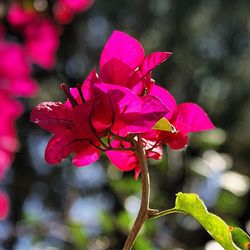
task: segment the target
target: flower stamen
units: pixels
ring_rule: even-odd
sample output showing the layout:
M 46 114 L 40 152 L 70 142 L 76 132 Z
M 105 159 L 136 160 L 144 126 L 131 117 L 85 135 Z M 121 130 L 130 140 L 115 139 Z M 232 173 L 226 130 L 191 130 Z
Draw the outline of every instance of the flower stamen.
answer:
M 65 83 L 61 83 L 63 84 L 60 84 L 61 89 L 62 89 L 69 100 L 73 108 L 74 107 L 78 105 L 78 104 L 74 97 L 73 96 L 70 92 L 69 89 Z
M 85 102 L 82 91 L 81 87 L 82 87 L 80 83 L 79 82 L 76 86 L 77 88 L 83 104 L 84 102 L 85 104 Z

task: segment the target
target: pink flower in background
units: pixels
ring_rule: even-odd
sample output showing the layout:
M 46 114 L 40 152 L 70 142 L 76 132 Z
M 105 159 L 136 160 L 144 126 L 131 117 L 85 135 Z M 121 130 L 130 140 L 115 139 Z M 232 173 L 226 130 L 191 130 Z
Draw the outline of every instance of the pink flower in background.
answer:
M 15 124 L 17 118 L 21 115 L 22 111 L 22 107 L 21 104 L 14 99 L 5 91 L 0 90 L 0 104 L 1 108 L 0 125 L 0 180 L 1 180 L 3 176 L 5 171 L 11 163 L 13 158 L 13 152 L 14 154 L 17 150 L 19 146 L 18 140 L 17 140 Z
M 66 24 L 70 23 L 75 15 L 86 10 L 93 4 L 93 0 L 57 0 L 55 4 L 54 3 L 53 13 L 54 11 L 54 16 L 57 22 L 61 24 Z
M 7 17 L 8 21 L 12 26 L 16 27 L 21 28 L 31 23 L 36 19 L 37 13 L 33 8 L 23 8 L 20 1 L 12 1 L 8 9 Z
M 36 20 L 25 27 L 24 31 L 24 35 L 26 40 L 24 46 L 26 54 L 30 61 L 37 64 L 46 69 L 52 68 L 55 64 L 56 60 L 56 53 L 59 47 L 60 29 L 48 18 L 38 16 Z
M 8 197 L 5 193 L 1 192 L 0 193 L 0 220 L 5 219 L 7 217 L 9 209 L 9 201 Z
M 24 50 L 22 46 L 16 43 L 10 42 L 0 41 L 0 59 L 1 57 L 0 64 L 0 89 L 7 91 L 11 94 L 18 96 L 30 96 L 35 94 L 38 90 L 38 86 L 36 82 L 32 79 L 31 74 L 31 66 L 28 62 L 27 57 Z
M 20 3 L 14 2 L 10 7 L 8 11 L 8 21 L 16 28 L 18 32 L 22 34 L 24 38 L 24 47 L 26 56 L 30 61 L 31 63 L 35 63 L 39 65 L 44 68 L 48 69 L 54 66 L 56 58 L 56 53 L 58 49 L 59 45 L 60 30 L 50 18 L 50 17 L 37 12 L 33 9 L 26 9 L 21 7 Z
M 17 137 L 15 124 L 17 118 L 22 114 L 22 105 L 14 99 L 17 97 L 28 97 L 34 95 L 38 92 L 38 86 L 36 82 L 32 77 L 32 64 L 37 64 L 46 69 L 50 69 L 56 64 L 56 55 L 60 42 L 61 28 L 52 20 L 57 17 L 50 16 L 50 12 L 46 8 L 42 10 L 38 10 L 33 1 L 29 2 L 18 0 L 14 0 L 9 3 L 7 10 L 6 16 L 11 32 L 16 32 L 18 39 L 21 37 L 21 42 L 10 42 L 5 40 L 5 27 L 0 23 L 0 104 L 1 108 L 0 125 L 0 180 L 3 178 L 6 170 L 11 164 L 14 157 L 14 153 L 19 149 L 19 143 Z M 67 22 L 71 21 L 74 15 L 88 8 L 92 3 L 92 1 L 67 1 L 62 0 L 57 2 L 58 6 L 61 6 L 61 16 L 66 13 L 70 18 Z M 4 193 L 0 193 L 0 219 L 3 219 L 8 214 L 8 198 Z M 98 150 L 87 142 L 84 148 L 87 152 L 89 157 L 92 153 L 95 157 L 95 153 L 100 154 Z M 67 137 L 67 129 L 63 142 L 61 137 L 54 138 L 54 142 L 61 141 L 63 148 L 63 143 Z M 49 160 L 58 162 L 58 156 L 53 159 L 48 155 Z M 81 160 L 82 162 L 84 157 L 82 153 Z M 78 152 L 77 145 L 74 149 Z M 86 161 L 90 161 L 89 158 L 85 158 Z M 50 145 L 52 148 L 53 140 Z
M 15 153 L 19 147 L 19 143 L 17 138 L 15 125 L 16 119 L 20 116 L 22 112 L 22 108 L 21 104 L 11 97 L 7 91 L 0 89 L 0 104 L 1 108 L 0 123 L 0 181 L 3 179 L 5 172 L 12 162 Z M 9 202 L 8 198 L 5 193 L 0 192 L 0 220 L 5 218 L 8 213 Z M 1 85 L 1 80 L 0 83 Z

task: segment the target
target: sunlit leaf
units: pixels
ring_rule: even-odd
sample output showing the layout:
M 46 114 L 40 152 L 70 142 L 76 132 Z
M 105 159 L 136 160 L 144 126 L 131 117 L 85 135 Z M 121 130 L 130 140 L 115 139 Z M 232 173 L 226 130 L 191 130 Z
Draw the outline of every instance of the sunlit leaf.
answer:
M 241 249 L 245 250 L 249 250 L 250 248 L 250 238 L 248 234 L 247 234 L 241 229 L 237 227 L 230 227 L 230 228 L 234 243 Z
M 240 250 L 235 244 L 232 237 L 230 227 L 219 217 L 214 214 L 208 212 L 207 208 L 197 194 L 190 193 L 188 194 L 178 192 L 174 208 L 163 211 L 157 214 L 154 218 L 162 217 L 162 216 L 174 213 L 181 213 L 188 214 L 195 218 L 206 230 L 217 242 L 227 250 Z
M 208 212 L 206 207 L 202 201 L 197 194 L 190 194 L 178 193 L 175 206 L 175 209 L 179 210 L 183 212 L 187 213 L 195 218 L 208 232 L 211 236 L 227 250 L 234 250 L 239 249 L 234 243 L 232 237 L 229 227 L 221 218 L 213 214 Z
M 155 124 L 153 128 L 157 130 L 166 131 L 172 132 L 172 130 L 173 130 L 171 125 L 169 121 L 165 118 L 164 117 L 162 118 Z

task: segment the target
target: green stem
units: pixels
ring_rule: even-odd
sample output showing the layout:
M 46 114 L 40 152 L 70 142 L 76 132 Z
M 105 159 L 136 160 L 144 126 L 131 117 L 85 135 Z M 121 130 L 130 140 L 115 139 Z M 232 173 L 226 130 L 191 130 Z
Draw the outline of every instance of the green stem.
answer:
M 159 212 L 155 213 L 149 217 L 153 219 L 157 218 L 161 218 L 160 217 L 175 213 L 180 213 L 187 214 L 186 212 L 178 209 L 172 208 L 173 209 L 169 209 Z

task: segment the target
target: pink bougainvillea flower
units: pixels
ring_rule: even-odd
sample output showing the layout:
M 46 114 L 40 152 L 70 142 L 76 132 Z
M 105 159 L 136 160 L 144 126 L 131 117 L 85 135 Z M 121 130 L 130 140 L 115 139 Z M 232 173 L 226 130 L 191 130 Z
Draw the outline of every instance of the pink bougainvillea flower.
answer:
M 44 14 L 35 11 L 35 9 L 26 7 L 24 8 L 19 1 L 16 1 L 11 4 L 9 8 L 7 17 L 9 22 L 16 28 L 17 32 L 20 32 L 24 39 L 24 46 L 26 55 L 32 63 L 36 63 L 42 67 L 48 69 L 54 66 L 55 62 L 56 53 L 59 46 L 59 42 L 60 30 L 53 22 L 49 17 Z
M 131 133 L 142 133 L 147 131 L 151 129 L 157 121 L 163 117 L 169 110 L 164 106 L 160 100 L 152 96 L 145 96 L 141 98 L 137 96 L 131 91 L 125 87 L 121 86 L 117 86 L 110 84 L 104 84 L 96 84 L 95 87 L 106 93 L 111 101 L 112 105 L 112 109 L 114 114 L 113 123 L 111 127 L 111 131 L 115 134 L 124 137 Z M 103 111 L 105 113 L 105 107 Z
M 130 36 L 122 32 L 118 31 L 114 31 L 109 39 L 106 44 L 102 52 L 100 62 L 100 69 L 99 80 L 105 82 L 125 86 L 133 90 L 137 95 L 142 95 L 145 85 L 151 85 L 152 81 L 150 74 L 153 69 L 160 64 L 170 57 L 171 53 L 169 52 L 155 52 L 147 56 L 145 56 L 144 50 L 141 44 L 137 40 Z
M 64 88 L 68 98 L 65 104 L 49 102 L 40 104 L 32 110 L 31 121 L 34 122 L 44 129 L 55 134 L 50 141 L 46 149 L 45 156 L 46 161 L 51 164 L 57 164 L 64 158 L 68 157 L 70 153 L 74 153 L 73 163 L 78 166 L 82 166 L 90 164 L 98 159 L 100 152 L 101 138 L 111 133 L 116 136 L 127 136 L 128 134 L 145 132 L 151 128 L 160 119 L 168 112 L 167 108 L 162 104 L 160 100 L 151 96 L 145 96 L 145 98 L 141 98 L 137 96 L 130 90 L 122 86 L 118 86 L 102 83 L 92 85 L 91 95 L 87 95 L 87 100 L 84 99 L 83 90 L 80 88 L 73 88 L 68 91 Z M 89 76 L 84 83 L 83 88 L 89 82 Z
M 140 168 L 138 158 L 134 151 L 128 149 L 132 147 L 132 146 L 129 142 L 123 141 L 115 140 L 113 141 L 112 142 L 112 146 L 115 148 L 121 148 L 125 149 L 121 151 L 115 150 L 110 150 L 106 152 L 106 154 L 110 160 L 112 164 L 118 168 L 120 170 L 124 172 L 134 170 L 135 172 L 135 178 L 137 179 L 140 173 Z
M 53 11 L 55 19 L 61 24 L 67 24 L 71 22 L 75 14 L 77 14 L 86 10 L 93 4 L 93 1 L 91 0 L 57 0 L 54 6 Z
M 13 157 L 13 153 L 17 151 L 19 144 L 17 139 L 15 125 L 16 119 L 20 116 L 22 112 L 22 108 L 21 104 L 9 96 L 8 92 L 0 90 L 0 104 L 1 108 L 0 125 L 0 180 L 1 180 L 4 174 L 6 169 L 8 168 L 12 161 Z
M 27 55 L 29 56 L 31 61 L 37 64 L 46 69 L 53 67 L 55 63 L 56 57 L 56 53 L 58 49 L 59 45 L 59 41 L 60 31 L 58 27 L 48 18 L 38 16 L 36 20 L 25 27 L 24 32 L 26 41 L 25 42 L 25 47 Z
M 9 207 L 9 201 L 8 197 L 5 193 L 1 192 L 0 193 L 0 220 L 1 220 L 5 219 L 8 215 Z
M 82 166 L 87 165 L 95 161 L 99 158 L 99 150 L 94 145 L 99 146 L 99 142 L 95 138 L 88 120 L 92 111 L 93 106 L 92 103 L 84 103 L 73 108 L 60 102 L 46 102 L 40 104 L 34 108 L 31 114 L 31 121 L 34 122 L 44 129 L 55 134 L 48 143 L 45 153 L 45 159 L 50 164 L 58 164 L 63 158 L 67 158 L 70 153 L 74 153 L 73 163 L 78 166 Z M 92 140 L 92 144 L 88 141 Z
M 172 124 L 174 128 L 172 132 L 166 131 L 152 131 L 144 136 L 153 140 L 158 140 L 163 142 L 169 145 L 173 149 L 180 149 L 184 147 L 188 144 L 188 133 L 193 132 L 199 132 L 214 129 L 214 125 L 213 124 L 206 113 L 201 107 L 194 103 L 182 103 L 177 105 L 175 100 L 173 96 L 165 89 L 155 84 L 150 91 L 149 94 L 153 95 L 157 97 L 169 108 L 169 112 L 166 114 L 165 118 Z
M 37 13 L 36 12 L 33 8 L 22 8 L 21 3 L 20 1 L 12 1 L 12 2 L 8 8 L 7 19 L 9 23 L 15 27 L 19 27 L 20 28 L 33 22 L 36 18 Z
M 119 169 L 124 172 L 134 170 L 135 174 L 135 180 L 136 178 L 137 180 L 141 170 L 140 167 L 138 158 L 136 154 L 133 150 L 133 147 L 130 142 L 118 140 L 113 140 L 111 144 L 113 146 L 114 150 L 110 150 L 106 152 L 106 154 L 110 160 L 112 164 L 116 166 Z M 146 153 L 146 157 L 156 159 L 156 160 L 161 159 L 162 155 L 162 145 L 152 148 L 155 142 L 151 142 L 147 140 L 143 139 L 142 142 Z M 115 150 L 118 148 L 122 148 L 122 150 Z
M 0 89 L 7 91 L 17 96 L 28 96 L 33 95 L 38 91 L 38 86 L 35 81 L 31 77 L 31 67 L 27 61 L 25 52 L 21 46 L 15 43 L 0 41 L 0 58 L 1 56 L 0 65 Z
M 139 42 L 125 33 L 115 31 L 106 44 L 100 59 L 100 72 L 98 77 L 95 70 L 91 72 L 82 85 L 68 90 L 65 84 L 61 86 L 68 98 L 64 104 L 59 102 L 49 102 L 40 104 L 32 110 L 31 121 L 48 131 L 54 134 L 45 151 L 45 160 L 51 164 L 56 164 L 73 153 L 73 163 L 77 166 L 84 166 L 94 162 L 100 157 L 100 151 L 104 151 L 115 166 L 122 171 L 135 171 L 135 179 L 140 173 L 140 168 L 135 149 L 139 134 L 143 135 L 141 139 L 147 158 L 162 159 L 162 144 L 166 142 L 173 150 L 183 148 L 188 142 L 188 133 L 197 132 L 214 128 L 214 127 L 204 110 L 194 103 L 184 103 L 177 105 L 175 99 L 170 93 L 154 83 L 151 77 L 151 71 L 170 56 L 170 52 L 155 52 L 145 57 L 144 50 Z M 170 128 L 164 129 L 157 125 L 162 119 Z

